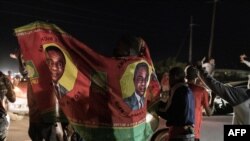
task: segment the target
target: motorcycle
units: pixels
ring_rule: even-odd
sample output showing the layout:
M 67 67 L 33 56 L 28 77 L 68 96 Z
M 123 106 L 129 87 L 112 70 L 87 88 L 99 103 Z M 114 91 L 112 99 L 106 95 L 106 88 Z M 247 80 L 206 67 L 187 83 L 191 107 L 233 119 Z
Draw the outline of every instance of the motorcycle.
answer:
M 166 125 L 166 120 L 162 118 L 157 114 L 157 110 L 159 106 L 160 102 L 160 100 L 158 100 L 152 104 L 148 107 L 148 112 L 146 118 L 146 122 L 148 122 L 151 126 L 151 127 L 154 132 L 150 138 L 149 141 L 166 141 L 168 138 L 169 133 L 168 135 L 169 128 Z

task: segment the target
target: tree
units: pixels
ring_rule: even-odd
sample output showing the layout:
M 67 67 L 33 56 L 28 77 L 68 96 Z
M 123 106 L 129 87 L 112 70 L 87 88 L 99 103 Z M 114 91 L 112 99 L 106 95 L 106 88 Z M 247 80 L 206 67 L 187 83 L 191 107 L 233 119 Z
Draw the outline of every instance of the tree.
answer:
M 167 72 L 173 67 L 178 66 L 184 68 L 186 67 L 187 63 L 179 62 L 177 61 L 175 57 L 170 57 L 165 60 L 162 60 L 154 62 L 154 64 L 157 76 L 158 76 L 159 80 L 161 80 L 161 75 L 162 77 L 163 73 Z

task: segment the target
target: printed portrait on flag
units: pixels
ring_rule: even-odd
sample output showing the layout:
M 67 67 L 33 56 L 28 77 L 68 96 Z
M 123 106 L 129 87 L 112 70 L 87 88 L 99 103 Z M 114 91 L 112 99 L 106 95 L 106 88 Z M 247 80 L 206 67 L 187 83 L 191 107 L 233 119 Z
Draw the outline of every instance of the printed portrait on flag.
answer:
M 77 70 L 74 64 L 73 63 L 71 58 L 68 52 L 64 49 L 58 45 L 54 43 L 49 43 L 51 44 L 44 44 L 43 47 L 45 51 L 46 61 L 46 63 L 49 69 L 53 85 L 56 91 L 56 94 L 58 98 L 62 98 L 61 97 L 66 95 L 68 92 L 72 90 L 77 76 Z M 70 71 L 70 77 L 68 76 L 69 74 Z
M 32 84 L 32 88 L 35 92 L 35 98 L 41 110 L 53 115 L 53 112 L 46 112 L 54 109 L 54 103 L 50 97 L 54 96 L 51 89 L 57 90 L 55 86 L 59 86 L 58 92 L 62 93 L 59 102 L 60 107 L 74 129 L 84 139 L 93 141 L 108 140 L 124 141 L 125 140 L 147 140 L 153 132 L 150 124 L 146 122 L 146 117 L 148 101 L 153 102 L 159 97 L 160 87 L 155 72 L 147 44 L 141 39 L 143 51 L 137 56 L 130 56 L 119 59 L 102 55 L 53 24 L 38 21 L 15 29 L 16 35 L 25 60 L 28 63 L 31 73 L 28 74 L 33 76 Z M 129 97 L 133 96 L 135 93 L 140 94 L 140 104 L 135 108 L 129 104 Z M 138 100 L 135 102 L 138 104 Z
M 124 102 L 133 110 L 137 110 L 142 108 L 144 105 L 145 98 L 145 94 L 149 81 L 149 73 L 150 75 L 149 69 L 149 65 L 145 62 L 136 62 L 129 65 L 128 66 L 121 80 L 120 81 L 122 89 L 122 93 L 124 98 Z

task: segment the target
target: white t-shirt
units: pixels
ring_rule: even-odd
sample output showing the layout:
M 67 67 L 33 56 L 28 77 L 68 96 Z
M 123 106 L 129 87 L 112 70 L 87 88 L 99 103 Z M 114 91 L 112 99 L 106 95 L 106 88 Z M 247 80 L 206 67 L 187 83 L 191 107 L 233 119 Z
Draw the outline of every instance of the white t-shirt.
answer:
M 236 106 L 234 106 L 234 113 L 233 120 L 233 124 L 238 125 L 250 125 L 250 106 L 249 108 L 250 104 L 250 97 L 249 99 L 242 103 Z

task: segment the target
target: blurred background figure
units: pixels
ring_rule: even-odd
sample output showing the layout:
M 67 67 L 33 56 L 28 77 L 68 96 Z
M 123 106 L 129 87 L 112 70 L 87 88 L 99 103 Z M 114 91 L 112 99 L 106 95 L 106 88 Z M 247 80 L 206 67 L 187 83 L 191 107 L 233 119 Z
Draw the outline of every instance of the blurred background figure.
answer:
M 233 108 L 234 112 L 232 124 L 239 125 L 243 125 L 250 124 L 250 112 L 249 108 L 250 102 L 250 90 L 245 88 L 238 87 L 234 87 L 227 85 L 217 80 L 210 75 L 209 75 L 205 69 L 206 68 L 202 68 L 203 64 L 202 66 L 202 61 L 197 64 L 197 68 L 199 71 L 199 76 L 206 85 L 217 95 L 226 100 Z
M 25 114 L 28 114 L 27 96 L 27 88 L 26 84 L 28 83 L 21 84 L 21 76 L 19 75 L 15 75 L 12 80 L 13 80 L 14 91 L 16 95 L 16 101 L 13 103 L 11 103 L 7 102 L 8 116 L 9 114 L 10 119 L 14 121 L 18 120 L 22 120 L 23 119 Z
M 209 106 L 209 95 L 207 91 L 204 87 L 200 86 L 200 84 L 197 85 L 196 80 L 198 80 L 198 71 L 191 65 L 190 65 L 186 67 L 185 70 L 187 82 L 189 86 L 192 91 L 194 96 L 195 106 L 195 125 L 194 129 L 195 133 L 195 141 L 200 141 L 201 126 L 202 122 L 203 113 L 202 112 L 204 107 L 206 115 L 210 116 L 211 114 L 212 116 L 212 112 Z
M 161 82 L 161 99 L 163 102 L 167 102 L 167 101 L 169 97 L 169 92 L 170 88 L 169 81 L 169 74 L 170 73 L 166 72 L 163 74 L 160 84 Z
M 203 66 L 201 67 L 205 68 L 208 73 L 213 76 L 214 75 L 215 67 L 215 59 L 211 58 L 209 58 L 207 62 L 203 62 L 205 63 L 201 65 Z M 206 59 L 204 56 L 203 60 L 205 61 L 205 59 Z
M 140 54 L 142 43 L 140 42 L 142 42 L 140 38 L 141 37 L 138 37 L 133 35 L 127 34 L 125 34 L 116 42 L 116 46 L 113 50 L 113 56 L 117 58 L 123 57 L 134 56 L 139 56 Z
M 204 62 L 202 65 L 203 69 L 204 67 L 206 71 L 209 75 L 214 76 L 215 68 L 215 59 L 211 58 L 209 58 L 207 62 L 205 62 L 206 58 L 205 56 L 202 60 L 202 62 Z M 202 85 L 209 89 L 211 98 L 210 99 L 210 105 L 212 106 L 210 106 L 212 109 L 213 112 L 214 110 L 213 111 L 214 107 L 214 101 L 216 97 L 216 94 L 208 87 L 207 87 L 205 83 Z
M 245 54 L 241 54 L 243 55 L 240 55 L 240 59 L 241 63 L 243 63 L 249 67 L 250 67 L 250 62 L 246 60 L 247 56 Z
M 14 86 L 18 86 L 21 80 L 21 79 L 20 75 L 15 75 L 15 77 L 13 79 L 13 84 Z
M 194 118 L 195 114 L 194 97 L 191 90 L 188 85 L 185 81 L 185 74 L 184 70 L 180 67 L 173 67 L 169 72 L 169 73 L 170 95 L 165 107 L 160 109 L 159 108 L 160 116 L 163 118 L 167 121 L 166 124 L 169 128 L 169 141 L 194 141 L 194 127 L 193 127 L 195 120 Z
M 243 55 L 240 55 L 240 59 L 241 63 L 243 63 L 249 67 L 250 67 L 250 62 L 246 60 L 247 56 L 245 54 L 241 54 Z M 250 89 L 250 75 L 248 75 L 248 83 L 247 88 Z
M 8 119 L 7 118 L 7 111 L 5 103 L 5 96 L 9 102 L 15 102 L 16 100 L 16 96 L 13 90 L 13 86 L 11 82 L 10 81 L 7 76 L 0 71 L 0 141 L 6 141 L 7 139 L 7 137 L 9 125 L 10 124 Z
M 11 69 L 10 71 L 9 69 L 7 73 L 9 74 L 7 75 L 8 79 L 12 82 L 10 83 L 13 83 L 13 78 Z

